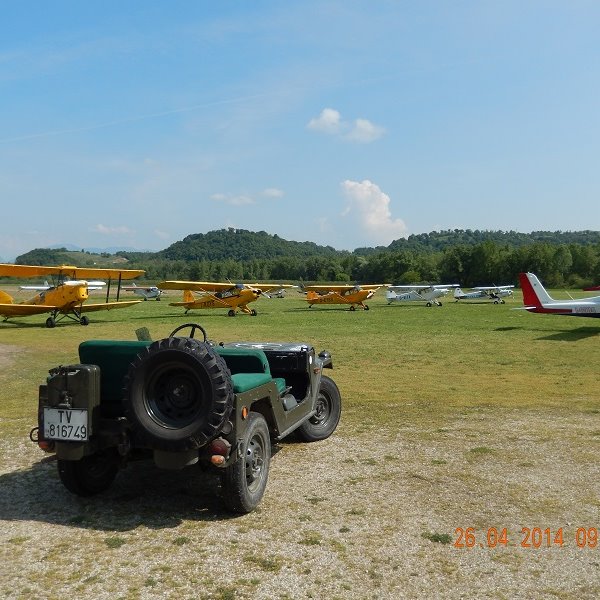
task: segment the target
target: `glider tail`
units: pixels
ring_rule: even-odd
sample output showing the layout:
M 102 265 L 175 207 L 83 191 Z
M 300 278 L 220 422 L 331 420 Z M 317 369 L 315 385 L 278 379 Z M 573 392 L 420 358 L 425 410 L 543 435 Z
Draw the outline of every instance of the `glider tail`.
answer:
M 520 273 L 519 276 L 520 283 L 523 294 L 523 301 L 525 306 L 542 307 L 544 303 L 552 303 L 554 301 L 547 292 L 535 274 L 529 273 Z

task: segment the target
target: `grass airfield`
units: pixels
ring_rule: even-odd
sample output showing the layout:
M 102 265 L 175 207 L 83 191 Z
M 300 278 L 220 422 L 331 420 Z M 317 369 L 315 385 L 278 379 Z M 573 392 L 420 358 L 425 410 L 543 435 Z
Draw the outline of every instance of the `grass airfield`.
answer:
M 91 313 L 88 327 L 64 320 L 54 329 L 44 328 L 45 314 L 0 324 L 0 563 L 0 596 L 14 598 L 82 596 L 97 598 L 337 598 L 466 597 L 592 598 L 600 596 L 600 544 L 594 534 L 600 527 L 600 396 L 597 373 L 600 362 L 600 320 L 536 315 L 513 309 L 522 305 L 519 291 L 503 305 L 442 299 L 444 306 L 427 308 L 421 303 L 387 304 L 381 289 L 369 303 L 371 310 L 350 312 L 343 306 L 309 307 L 296 292 L 283 299 L 261 299 L 253 304 L 259 316 L 226 317 L 226 310 L 193 311 L 187 315 L 167 302 L 181 298 L 175 293 L 125 309 Z M 341 426 L 329 440 L 313 444 L 281 443 L 273 459 L 267 492 L 257 512 L 236 518 L 220 510 L 216 482 L 194 469 L 174 473 L 155 470 L 151 465 L 133 465 L 121 473 L 108 493 L 86 500 L 71 496 L 59 482 L 55 467 L 27 438 L 36 421 L 37 388 L 53 365 L 77 363 L 77 344 L 86 339 L 134 339 L 136 328 L 147 327 L 156 340 L 185 322 L 201 323 L 213 341 L 305 341 L 333 353 L 334 377 L 344 400 Z

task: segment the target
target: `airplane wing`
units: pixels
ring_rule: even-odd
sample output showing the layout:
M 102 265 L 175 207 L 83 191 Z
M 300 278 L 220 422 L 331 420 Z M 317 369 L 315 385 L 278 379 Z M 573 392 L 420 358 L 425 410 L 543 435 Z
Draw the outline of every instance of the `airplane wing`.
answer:
M 102 310 L 109 310 L 115 308 L 123 308 L 137 304 L 142 302 L 142 300 L 135 300 L 131 301 L 126 301 L 112 302 L 97 304 L 87 304 L 85 303 L 79 308 L 80 312 L 90 312 Z
M 30 304 L 4 304 L 0 304 L 0 315 L 7 317 L 14 316 L 25 316 L 44 313 L 47 312 L 51 312 L 57 308 L 56 306 L 38 305 Z
M 0 264 L 0 276 L 21 277 L 36 277 L 50 275 L 61 275 L 68 276 L 72 278 L 81 278 L 85 279 L 89 278 L 122 279 L 133 279 L 145 273 L 145 270 L 133 270 L 93 268 L 84 268 L 66 265 L 58 266 L 39 266 L 4 264 Z
M 260 290 L 264 294 L 268 296 L 270 294 L 279 292 L 286 289 L 298 288 L 300 286 L 289 284 L 257 283 L 250 284 L 244 284 L 245 286 L 256 289 Z
M 472 288 L 472 289 L 486 292 L 493 291 L 507 290 L 515 287 L 513 286 L 515 285 L 507 285 L 497 286 L 494 285 L 490 286 L 480 286 Z
M 214 282 L 180 281 L 164 281 L 157 284 L 158 289 L 183 290 L 189 290 L 205 292 L 208 291 L 222 291 L 237 287 L 236 284 L 229 282 L 226 283 Z
M 307 291 L 314 291 L 320 293 L 324 293 L 332 291 L 337 292 L 342 292 L 351 290 L 355 288 L 355 285 L 309 285 L 303 287 Z

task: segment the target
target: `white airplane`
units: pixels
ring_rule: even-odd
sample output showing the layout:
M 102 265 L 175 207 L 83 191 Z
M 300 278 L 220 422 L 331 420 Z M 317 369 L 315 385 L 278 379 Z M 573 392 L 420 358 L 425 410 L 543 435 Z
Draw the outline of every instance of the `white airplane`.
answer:
M 457 287 L 454 292 L 455 301 L 486 298 L 492 300 L 494 304 L 505 303 L 503 298 L 514 295 L 512 289 L 515 285 L 505 285 L 503 286 L 480 286 L 472 288 L 472 290 L 468 292 L 463 292 L 461 288 Z
M 523 294 L 524 309 L 530 312 L 560 315 L 600 318 L 600 296 L 590 297 L 578 300 L 556 300 L 551 297 L 542 285 L 536 275 L 531 273 L 519 273 L 519 279 Z
M 146 300 L 149 298 L 155 298 L 158 302 L 163 292 L 164 291 L 155 286 L 139 287 L 134 283 L 130 286 L 121 286 L 122 290 L 133 292 L 134 294 L 142 296 Z
M 424 301 L 429 308 L 431 305 L 442 306 L 442 303 L 437 299 L 444 296 L 449 292 L 449 288 L 458 287 L 458 284 L 439 284 L 435 285 L 425 284 L 417 285 L 397 285 L 387 286 L 386 297 L 388 304 L 395 302 Z
M 19 290 L 42 291 L 46 291 L 51 289 L 55 287 L 46 280 L 44 284 L 26 285 L 19 286 Z M 101 288 L 107 284 L 103 281 L 87 281 L 87 287 L 88 291 L 103 289 Z M 65 278 L 64 282 L 65 281 L 69 281 L 69 278 Z

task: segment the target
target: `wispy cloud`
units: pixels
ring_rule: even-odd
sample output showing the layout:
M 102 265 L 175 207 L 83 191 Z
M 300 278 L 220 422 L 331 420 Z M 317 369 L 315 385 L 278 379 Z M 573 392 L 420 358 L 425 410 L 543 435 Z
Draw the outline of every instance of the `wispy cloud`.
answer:
M 98 224 L 93 227 L 93 231 L 105 235 L 126 235 L 134 233 L 129 227 L 125 226 L 106 226 L 102 224 Z
M 251 197 L 247 195 L 234 195 L 219 193 L 217 193 L 210 196 L 210 199 L 217 202 L 221 202 L 229 205 L 236 206 L 243 206 L 248 205 L 255 204 L 255 200 Z
M 311 119 L 307 125 L 308 128 L 314 131 L 330 135 L 336 136 L 344 140 L 360 143 L 370 143 L 382 137 L 385 133 L 385 128 L 375 124 L 368 120 L 363 118 L 358 118 L 353 121 L 347 121 L 343 120 L 339 111 L 331 108 L 325 108 L 318 117 Z
M 277 198 L 282 198 L 284 195 L 284 191 L 277 188 L 267 188 L 261 193 L 264 197 L 276 199 Z
M 365 232 L 374 243 L 381 244 L 388 244 L 395 239 L 405 236 L 408 230 L 403 220 L 392 218 L 390 207 L 391 202 L 390 197 L 381 190 L 378 185 L 366 179 L 361 182 L 344 180 L 341 185 L 348 202 L 342 214 L 343 217 L 353 216 L 357 222 L 358 226 Z

